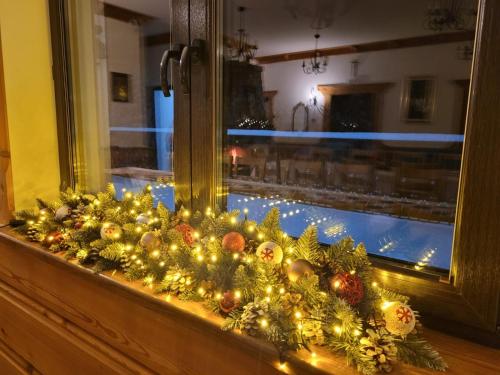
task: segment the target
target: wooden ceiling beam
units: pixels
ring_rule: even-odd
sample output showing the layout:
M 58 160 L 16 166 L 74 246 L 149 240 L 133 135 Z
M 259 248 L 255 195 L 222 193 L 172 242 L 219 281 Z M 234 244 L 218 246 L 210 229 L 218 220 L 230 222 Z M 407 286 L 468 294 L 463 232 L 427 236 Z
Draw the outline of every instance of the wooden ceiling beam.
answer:
M 146 22 L 150 21 L 154 19 L 154 17 L 124 8 L 110 4 L 104 2 L 104 16 L 110 18 L 129 23 L 136 23 L 140 25 Z
M 379 51 L 385 50 L 407 48 L 449 43 L 469 41 L 474 40 L 475 33 L 472 31 L 463 31 L 447 33 L 435 34 L 406 38 L 349 45 L 320 49 L 318 50 L 321 56 L 329 56 Z M 268 64 L 288 61 L 309 59 L 314 56 L 314 50 L 301 51 L 264 56 L 260 56 L 255 58 L 258 64 Z

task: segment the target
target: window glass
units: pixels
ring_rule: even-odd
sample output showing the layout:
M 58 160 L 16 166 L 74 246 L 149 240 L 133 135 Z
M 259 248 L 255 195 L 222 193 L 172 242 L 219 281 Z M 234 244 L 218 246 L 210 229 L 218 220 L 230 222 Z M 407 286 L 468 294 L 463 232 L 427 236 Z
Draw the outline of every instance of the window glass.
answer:
M 477 3 L 473 1 L 460 1 L 456 7 L 449 7 L 445 3 L 425 0 L 337 1 L 290 0 L 284 1 L 246 1 L 224 0 L 223 116 L 224 183 L 228 188 L 228 208 L 246 210 L 251 219 L 260 220 L 271 207 L 278 207 L 281 212 L 282 225 L 289 234 L 297 236 L 309 225 L 317 226 L 319 239 L 327 245 L 347 235 L 365 244 L 372 255 L 396 261 L 420 271 L 448 271 L 450 266 L 458 185 L 472 57 Z
M 119 193 L 126 190 L 139 190 L 151 182 L 155 188 L 156 199 L 161 199 L 171 209 L 174 205 L 174 196 L 172 187 L 173 179 L 173 104 L 174 92 L 170 89 L 168 98 L 161 89 L 160 74 L 160 63 L 163 53 L 170 47 L 170 22 L 171 4 L 169 0 L 161 1 L 150 0 L 134 1 L 121 0 L 91 1 L 71 0 L 70 5 L 70 29 L 74 93 L 75 118 L 79 151 L 78 180 L 81 187 L 93 191 L 101 190 L 106 183 L 113 182 Z

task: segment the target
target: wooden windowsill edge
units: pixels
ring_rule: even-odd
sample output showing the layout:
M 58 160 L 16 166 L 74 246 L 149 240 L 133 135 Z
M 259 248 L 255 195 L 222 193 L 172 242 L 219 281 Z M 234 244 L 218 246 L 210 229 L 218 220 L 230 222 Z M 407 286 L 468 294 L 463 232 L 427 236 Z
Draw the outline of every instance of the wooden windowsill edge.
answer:
M 223 318 L 209 311 L 199 303 L 190 301 L 182 301 L 174 297 L 166 301 L 166 294 L 156 294 L 150 289 L 142 285 L 140 281 L 133 282 L 127 281 L 121 273 L 117 272 L 113 274 L 111 272 L 97 273 L 88 268 L 80 265 L 75 261 L 66 259 L 61 255 L 48 252 L 38 244 L 27 242 L 10 228 L 0 228 L 0 240 L 6 241 L 20 245 L 45 262 L 71 268 L 75 272 L 85 277 L 99 280 L 103 287 L 111 288 L 118 293 L 126 295 L 149 309 L 181 319 L 188 324 L 198 325 L 205 330 L 220 332 Z M 472 369 L 467 373 L 496 374 L 500 366 L 500 350 L 486 347 L 432 330 L 425 330 L 425 336 L 430 342 L 443 356 L 450 366 L 447 374 L 464 374 L 467 368 Z M 357 374 L 356 370 L 348 366 L 344 356 L 331 353 L 324 348 L 318 347 L 313 349 L 317 354 L 314 360 L 308 351 L 302 350 L 296 353 L 289 353 L 286 359 L 287 363 L 284 372 L 300 374 L 304 372 L 321 374 L 334 373 L 340 375 L 352 375 Z M 277 368 L 279 364 L 277 353 L 272 345 L 259 339 L 235 332 L 224 332 L 226 339 L 232 341 L 237 341 L 251 352 L 260 353 L 260 360 L 270 361 Z M 393 374 L 432 374 L 436 372 L 426 369 L 420 369 L 405 365 L 398 365 Z

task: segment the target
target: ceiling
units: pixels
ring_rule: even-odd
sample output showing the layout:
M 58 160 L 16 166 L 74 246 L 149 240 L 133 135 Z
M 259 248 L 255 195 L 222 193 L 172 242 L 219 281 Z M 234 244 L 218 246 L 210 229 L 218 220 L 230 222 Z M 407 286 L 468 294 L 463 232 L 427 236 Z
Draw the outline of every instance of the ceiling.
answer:
M 225 0 L 224 19 L 225 34 L 235 36 L 239 25 L 238 6 L 245 6 L 245 28 L 249 34 L 249 43 L 258 45 L 257 56 L 261 56 L 298 51 L 314 49 L 314 35 L 317 31 L 321 36 L 319 42 L 319 48 L 404 38 L 436 33 L 424 28 L 425 14 L 431 1 L 427 0 L 275 0 Z M 475 0 L 469 0 L 475 4 Z
M 320 33 L 319 48 L 324 48 L 425 35 L 436 33 L 424 28 L 425 13 L 432 0 L 224 0 L 224 35 L 236 36 L 239 23 L 238 5 L 247 7 L 245 14 L 245 28 L 249 35 L 249 43 L 258 45 L 257 56 L 262 56 L 314 49 L 314 33 Z M 144 35 L 150 35 L 168 32 L 170 28 L 171 0 L 104 0 L 108 3 L 157 18 L 144 25 Z M 473 4 L 477 4 L 477 0 L 465 0 Z

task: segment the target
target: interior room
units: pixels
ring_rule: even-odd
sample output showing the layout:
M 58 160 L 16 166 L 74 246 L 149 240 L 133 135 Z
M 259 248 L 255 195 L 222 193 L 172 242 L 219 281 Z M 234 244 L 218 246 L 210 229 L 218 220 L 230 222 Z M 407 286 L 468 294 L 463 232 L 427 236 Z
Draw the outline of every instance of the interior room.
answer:
M 431 374 L 438 371 L 453 374 L 497 374 L 500 370 L 500 251 L 498 234 L 500 142 L 500 4 L 493 0 L 21 0 L 0 0 L 0 374 L 128 374 L 276 374 Z

